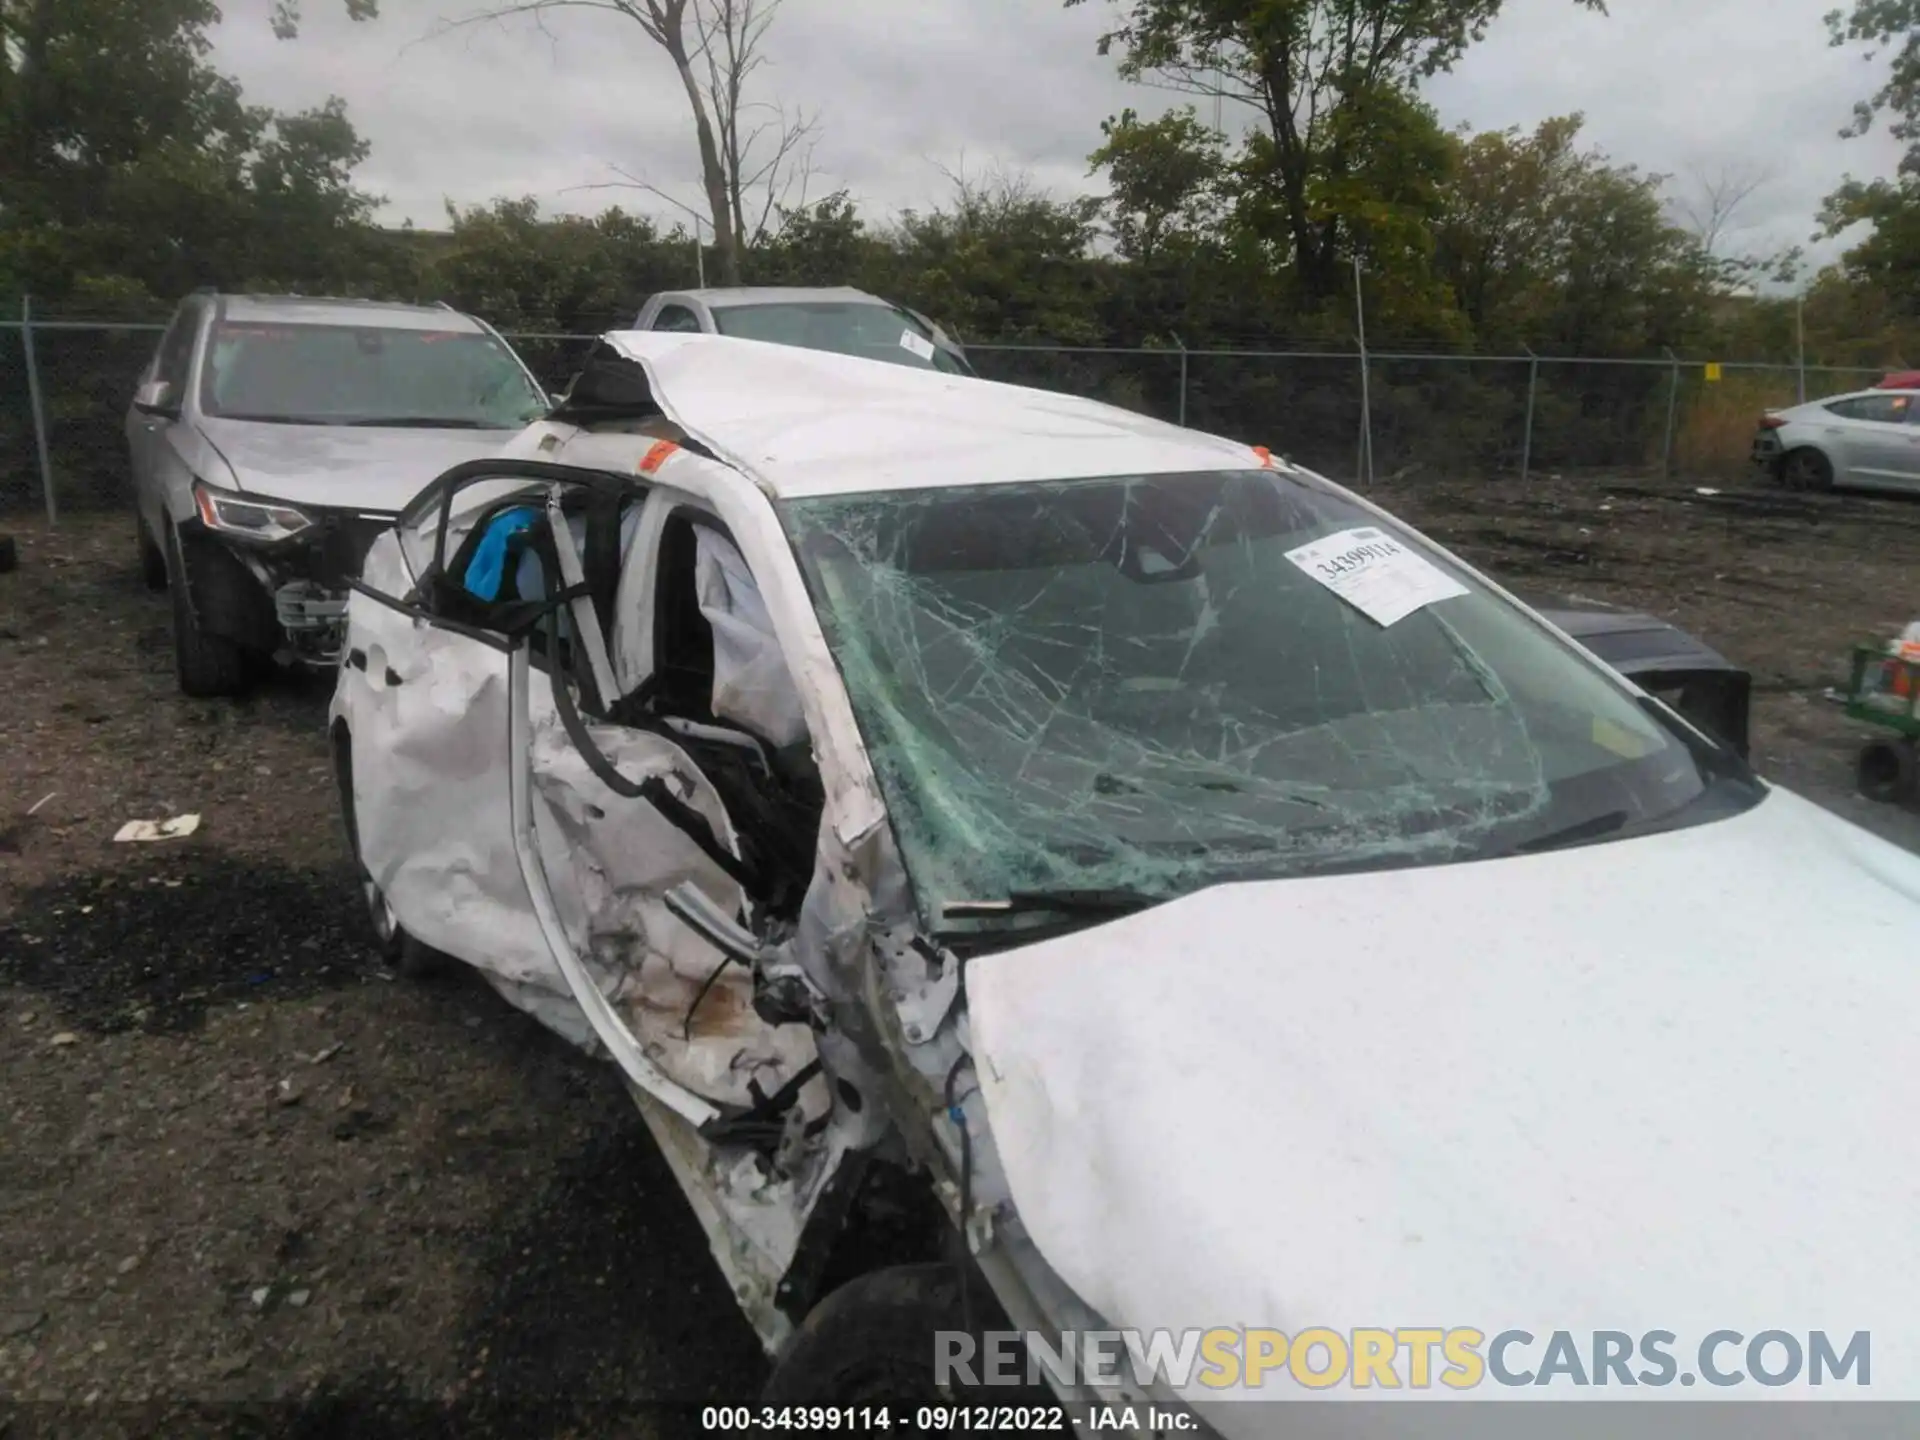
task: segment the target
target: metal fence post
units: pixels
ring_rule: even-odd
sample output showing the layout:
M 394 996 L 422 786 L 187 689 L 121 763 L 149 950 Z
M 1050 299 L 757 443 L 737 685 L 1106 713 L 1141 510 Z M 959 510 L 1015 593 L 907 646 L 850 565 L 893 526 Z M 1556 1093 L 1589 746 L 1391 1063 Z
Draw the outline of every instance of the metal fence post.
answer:
M 1525 346 L 1529 359 L 1529 379 L 1524 427 L 1521 477 L 1523 484 L 1529 479 L 1532 436 L 1533 432 L 1539 360 L 1529 346 Z
M 1804 295 L 1796 295 L 1796 342 L 1797 364 L 1797 403 L 1806 404 L 1806 370 L 1804 328 Z
M 1669 401 L 1667 411 L 1666 428 L 1663 452 L 1663 478 L 1669 478 L 1672 473 L 1673 451 L 1677 413 L 1677 405 L 1680 380 L 1680 367 L 1678 359 L 1669 347 L 1662 347 L 1671 363 Z
M 46 418 L 34 344 L 30 296 L 23 295 L 21 305 L 21 336 L 38 463 L 49 527 L 57 524 L 57 505 L 50 456 Z
M 1178 399 L 1178 425 L 1184 429 L 1187 422 L 1188 358 L 1187 348 L 1182 338 L 1176 334 L 1174 338 L 1180 352 L 1179 390 Z
M 1369 369 L 1364 320 L 1364 304 L 1361 286 L 1361 264 L 1359 256 L 1355 255 L 1353 262 L 1354 273 L 1357 332 L 1360 356 L 1361 400 L 1362 400 L 1357 474 L 1371 487 L 1373 477 L 1373 459 L 1370 428 L 1370 392 Z

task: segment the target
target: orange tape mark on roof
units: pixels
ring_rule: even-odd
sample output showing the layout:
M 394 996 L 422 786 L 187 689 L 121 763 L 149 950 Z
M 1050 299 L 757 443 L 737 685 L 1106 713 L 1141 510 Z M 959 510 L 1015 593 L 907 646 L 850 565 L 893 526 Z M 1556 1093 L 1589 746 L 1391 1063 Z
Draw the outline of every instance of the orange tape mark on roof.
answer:
M 661 467 L 670 456 L 681 448 L 677 443 L 669 440 L 658 440 L 644 455 L 636 466 L 638 473 L 645 475 L 652 475 Z

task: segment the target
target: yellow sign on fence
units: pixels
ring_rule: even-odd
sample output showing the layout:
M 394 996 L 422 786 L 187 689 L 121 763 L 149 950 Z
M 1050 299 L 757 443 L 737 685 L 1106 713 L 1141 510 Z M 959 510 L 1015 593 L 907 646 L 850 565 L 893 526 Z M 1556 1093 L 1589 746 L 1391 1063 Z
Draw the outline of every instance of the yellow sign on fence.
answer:
M 1723 368 L 1720 362 L 1710 362 L 1705 365 L 1705 381 L 1710 382 L 1720 382 L 1723 377 Z

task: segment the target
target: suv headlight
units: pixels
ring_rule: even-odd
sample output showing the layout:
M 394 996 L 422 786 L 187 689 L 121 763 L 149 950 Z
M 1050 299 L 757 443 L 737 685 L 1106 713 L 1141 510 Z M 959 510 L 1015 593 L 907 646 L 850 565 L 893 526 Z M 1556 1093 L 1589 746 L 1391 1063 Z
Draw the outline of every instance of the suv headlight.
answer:
M 247 499 L 233 493 L 215 489 L 197 480 L 193 484 L 193 496 L 199 516 L 209 529 L 238 537 L 265 542 L 277 542 L 291 537 L 310 527 L 313 521 L 299 509 L 277 502 Z

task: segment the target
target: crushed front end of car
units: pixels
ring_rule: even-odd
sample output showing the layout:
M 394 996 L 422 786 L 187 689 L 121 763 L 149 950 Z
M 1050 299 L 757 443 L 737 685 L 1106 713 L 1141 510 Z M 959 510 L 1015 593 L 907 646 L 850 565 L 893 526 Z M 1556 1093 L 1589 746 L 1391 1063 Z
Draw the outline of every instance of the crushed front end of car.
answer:
M 290 504 L 275 499 L 197 484 L 194 490 L 196 515 L 179 526 L 180 544 L 194 613 L 205 630 L 260 654 L 279 654 L 296 663 L 327 669 L 339 663 L 349 585 L 357 575 L 374 540 L 394 523 L 390 514 Z

